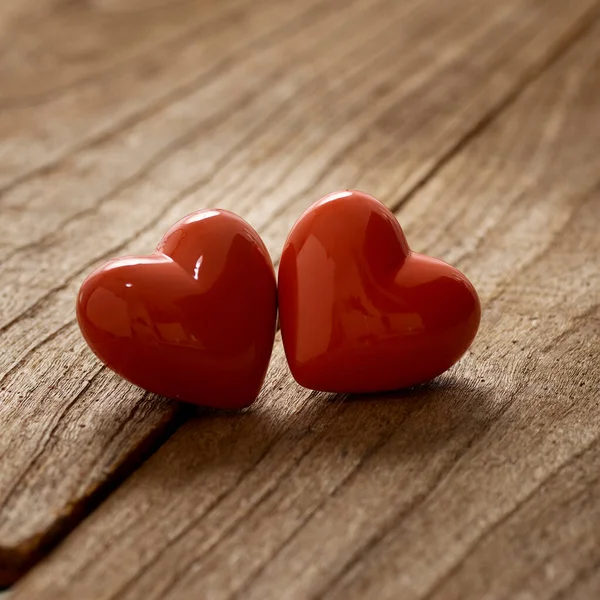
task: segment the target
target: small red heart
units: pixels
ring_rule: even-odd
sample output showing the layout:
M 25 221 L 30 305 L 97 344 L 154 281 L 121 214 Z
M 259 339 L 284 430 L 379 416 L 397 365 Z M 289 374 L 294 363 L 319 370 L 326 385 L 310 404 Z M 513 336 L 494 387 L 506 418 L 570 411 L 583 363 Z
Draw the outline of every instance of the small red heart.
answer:
M 300 384 L 308 388 L 328 392 L 367 393 L 400 389 L 430 380 L 451 367 L 466 351 L 475 337 L 480 322 L 480 304 L 476 291 L 466 277 L 455 268 L 439 260 L 411 251 L 401 228 L 394 215 L 381 203 L 369 195 L 354 190 L 329 194 L 309 208 L 295 224 L 286 241 L 279 268 L 279 303 L 281 330 L 286 354 L 293 375 Z
M 81 331 L 94 353 L 115 372 L 136 385 L 158 394 L 205 406 L 232 409 L 248 406 L 257 396 L 265 376 L 273 346 L 276 322 L 277 298 L 275 274 L 269 254 L 257 233 L 242 219 L 225 210 L 203 210 L 187 216 L 172 227 L 162 239 L 154 254 L 144 257 L 125 257 L 112 260 L 93 272 L 83 283 L 78 296 L 77 315 Z

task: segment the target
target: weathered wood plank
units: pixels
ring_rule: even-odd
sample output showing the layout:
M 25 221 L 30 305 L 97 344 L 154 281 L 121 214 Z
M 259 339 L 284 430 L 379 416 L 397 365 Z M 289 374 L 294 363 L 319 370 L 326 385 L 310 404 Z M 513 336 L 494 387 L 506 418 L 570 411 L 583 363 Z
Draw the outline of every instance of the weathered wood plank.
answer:
M 262 180 L 274 186 L 264 174 L 282 171 L 277 153 L 264 155 L 264 148 L 288 135 L 290 124 L 302 123 L 303 113 L 291 112 L 274 131 L 255 140 L 249 134 L 234 161 L 225 161 L 223 176 L 193 183 L 193 189 L 207 193 L 207 199 L 184 193 L 188 178 L 199 176 L 192 170 L 198 157 L 208 147 L 223 148 L 225 158 L 231 147 L 227 142 L 243 124 L 261 116 L 266 123 L 282 89 L 274 90 L 266 112 L 258 113 L 254 104 L 216 138 L 203 138 L 172 157 L 165 166 L 161 161 L 182 143 L 180 139 L 150 163 L 150 177 L 144 164 L 140 174 L 100 201 L 101 218 L 94 218 L 99 197 L 91 195 L 90 206 L 72 214 L 72 199 L 85 190 L 97 189 L 97 180 L 80 180 L 79 171 L 64 164 L 46 174 L 13 214 L 26 215 L 24 222 L 9 221 L 9 232 L 21 231 L 25 224 L 45 223 L 53 218 L 31 221 L 28 215 L 37 208 L 28 203 L 47 187 L 51 195 L 40 196 L 45 203 L 53 202 L 52 216 L 65 210 L 68 223 L 60 222 L 60 230 L 25 247 L 26 254 L 14 254 L 3 266 L 3 307 L 14 321 L 4 332 L 3 362 L 11 372 L 3 375 L 3 417 L 7 427 L 1 443 L 11 457 L 3 472 L 2 546 L 0 555 L 10 581 L 58 535 L 72 524 L 96 492 L 135 462 L 140 453 L 158 437 L 173 417 L 173 404 L 160 400 L 148 404 L 142 394 L 99 370 L 80 341 L 72 322 L 72 299 L 83 272 L 91 266 L 81 264 L 118 241 L 146 214 L 157 222 L 143 238 L 121 251 L 147 250 L 165 226 L 183 213 L 216 201 L 226 188 L 225 201 L 235 208 L 245 181 L 228 182 L 232 172 L 241 172 L 240 166 L 259 164 Z M 488 79 L 473 79 L 480 87 L 465 91 L 466 81 L 453 72 L 469 52 L 469 37 L 457 43 L 455 38 L 468 24 L 481 21 L 480 12 L 466 13 L 466 19 L 448 30 L 440 28 L 448 15 L 429 6 L 402 22 L 407 32 L 403 44 L 414 42 L 411 52 L 417 57 L 405 67 L 393 58 L 404 46 L 391 43 L 397 39 L 396 23 L 385 21 L 390 43 L 380 33 L 384 23 L 375 18 L 379 10 L 375 4 L 373 29 L 363 28 L 354 51 L 346 44 L 330 47 L 331 62 L 323 65 L 322 79 L 341 69 L 338 86 L 331 89 L 333 97 L 347 88 L 354 89 L 365 68 L 381 67 L 349 103 L 353 112 L 340 112 L 334 127 L 360 112 L 387 78 L 405 72 L 414 79 L 408 98 L 390 88 L 374 107 L 382 111 L 399 102 L 417 102 L 428 81 L 443 74 L 457 85 L 457 102 L 466 91 L 484 93 L 481 110 L 465 117 L 461 127 L 467 129 L 514 89 L 530 69 L 543 62 L 561 44 L 588 5 L 583 4 L 567 23 L 551 18 L 543 35 L 530 42 L 531 28 L 539 29 L 539 13 L 532 8 L 521 30 L 514 31 L 517 53 L 507 52 L 507 63 L 483 62 L 480 68 L 497 68 Z M 509 11 L 496 18 L 495 25 L 473 37 L 474 49 L 483 44 L 486 33 L 503 42 L 514 14 Z M 449 46 L 450 61 L 444 59 L 423 74 L 423 61 L 430 58 L 434 42 Z M 119 157 L 112 146 L 99 146 L 82 159 L 83 165 L 105 156 L 109 166 Z M 157 220 L 155 214 L 179 191 L 184 203 Z M 420 51 L 417 43 L 421 30 L 440 27 L 439 38 L 429 38 Z M 267 198 L 272 211 L 288 198 L 273 188 Z M 342 149 L 372 122 L 368 120 L 342 138 Z M 308 173 L 321 166 L 318 161 L 340 150 L 336 144 L 308 165 Z M 29 292 L 46 295 L 50 287 L 50 298 L 27 308 Z M 331 97 L 318 97 L 322 122 L 329 118 L 328 105 Z M 319 135 L 308 140 L 321 145 L 334 129 L 318 129 Z M 10 313 L 18 296 L 27 309 L 23 317 Z M 300 70 L 280 85 L 305 84 Z M 64 268 L 79 269 L 71 279 L 60 280 Z M 512 76 L 498 83 L 492 76 L 507 69 Z M 305 72 L 314 73 L 314 57 L 307 55 Z M 330 18 L 329 29 L 320 30 L 324 40 L 329 39 L 335 20 Z M 286 230 L 280 228 L 272 246 L 279 246 Z M 150 128 L 150 140 L 160 138 L 164 132 Z M 438 112 L 431 111 L 420 116 L 427 124 Z M 314 96 L 319 77 L 306 93 L 309 99 Z M 372 150 L 382 145 L 376 138 L 367 146 Z M 192 143 L 205 131 L 200 127 L 191 138 Z M 149 203 L 141 206 L 138 199 L 144 193 Z M 418 131 L 410 138 L 418 142 L 424 133 Z M 203 176 L 213 165 L 212 161 L 198 173 Z M 322 55 L 317 39 L 312 52 Z M 340 54 L 346 56 L 347 68 L 340 64 Z M 245 215 L 254 204 L 238 208 Z M 258 109 L 265 106 L 264 96 L 257 101 Z M 356 55 L 366 55 L 357 68 Z M 57 203 L 57 188 L 65 199 Z M 173 182 L 164 177 L 175 170 Z M 486 61 L 498 60 L 490 51 Z M 486 38 L 484 47 L 496 47 Z M 283 171 L 288 179 L 299 175 Z M 356 15 L 364 26 L 364 14 Z M 112 225 L 124 219 L 121 228 Z M 381 45 L 388 53 L 379 54 Z M 555 41 L 548 47 L 547 38 Z
M 477 284 L 485 309 L 482 330 L 471 352 L 451 372 L 431 384 L 398 394 L 367 398 L 328 398 L 297 387 L 289 376 L 279 342 L 262 399 L 244 415 L 205 414 L 188 422 L 42 563 L 17 585 L 14 598 L 162 598 L 293 598 L 511 598 L 519 594 L 537 598 L 597 596 L 600 582 L 594 571 L 600 559 L 600 520 L 600 427 L 598 341 L 600 330 L 600 238 L 596 232 L 600 211 L 600 79 L 600 27 L 596 27 L 495 120 L 466 143 L 398 212 L 413 246 L 457 263 Z

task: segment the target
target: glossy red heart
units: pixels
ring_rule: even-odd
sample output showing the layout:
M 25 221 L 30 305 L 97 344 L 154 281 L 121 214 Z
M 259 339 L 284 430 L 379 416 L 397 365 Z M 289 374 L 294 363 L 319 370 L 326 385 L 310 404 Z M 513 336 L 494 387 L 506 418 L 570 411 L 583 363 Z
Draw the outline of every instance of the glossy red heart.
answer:
M 81 330 L 90 347 L 101 360 L 121 376 L 144 389 L 166 396 L 210 407 L 233 409 L 248 406 L 257 396 L 265 376 L 273 346 L 276 325 L 277 297 L 274 269 L 267 251 L 258 234 L 242 219 L 225 210 L 203 210 L 187 216 L 171 228 L 160 242 L 154 254 L 143 257 L 125 257 L 112 260 L 93 272 L 83 283 L 78 297 L 77 314 Z
M 394 215 L 381 203 L 369 195 L 354 190 L 328 195 L 309 208 L 294 225 L 284 246 L 279 271 L 279 303 L 281 330 L 286 354 L 293 375 L 300 384 L 311 389 L 330 392 L 366 393 L 400 389 L 430 380 L 451 367 L 466 351 L 475 337 L 480 322 L 480 304 L 476 291 L 466 277 L 455 268 L 439 260 L 411 251 L 401 228 Z

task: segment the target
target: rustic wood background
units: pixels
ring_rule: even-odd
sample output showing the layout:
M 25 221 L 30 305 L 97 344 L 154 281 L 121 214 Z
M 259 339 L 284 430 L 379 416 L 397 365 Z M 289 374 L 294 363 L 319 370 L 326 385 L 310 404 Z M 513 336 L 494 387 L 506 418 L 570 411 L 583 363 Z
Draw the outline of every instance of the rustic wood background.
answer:
M 257 599 L 595 599 L 600 591 L 600 1 L 587 0 L 1 0 L 0 21 L 0 584 L 13 584 L 9 600 Z M 330 397 L 297 387 L 288 372 L 279 338 L 261 399 L 243 415 L 195 411 L 136 389 L 102 367 L 83 344 L 74 320 L 74 297 L 85 274 L 109 256 L 148 252 L 172 222 L 198 208 L 216 206 L 236 210 L 262 234 L 276 263 L 288 229 L 304 209 L 323 194 L 341 188 L 358 188 L 375 195 L 395 210 L 413 247 L 457 264 L 478 287 L 484 308 L 481 332 L 468 355 L 453 370 L 426 386 L 379 397 Z

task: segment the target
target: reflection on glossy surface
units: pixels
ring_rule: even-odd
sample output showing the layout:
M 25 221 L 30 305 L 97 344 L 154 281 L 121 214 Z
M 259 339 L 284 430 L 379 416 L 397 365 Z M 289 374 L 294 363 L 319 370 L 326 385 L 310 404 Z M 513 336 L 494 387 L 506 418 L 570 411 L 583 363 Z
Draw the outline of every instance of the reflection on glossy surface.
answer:
M 205 210 L 189 215 L 172 227 L 159 244 L 155 254 L 143 257 L 125 257 L 112 260 L 91 274 L 82 285 L 77 301 L 77 316 L 82 333 L 95 354 L 112 369 L 133 383 L 152 392 L 206 406 L 222 408 L 240 408 L 251 404 L 258 394 L 264 378 L 273 346 L 276 321 L 276 283 L 273 267 L 267 251 L 257 233 L 243 220 L 227 211 Z
M 480 321 L 480 304 L 474 288 L 462 273 L 442 261 L 412 252 L 394 215 L 377 200 L 360 192 L 328 195 L 308 209 L 295 225 L 285 244 L 279 268 L 279 302 L 281 329 L 286 353 L 293 375 L 300 384 L 311 389 L 333 392 L 363 393 L 399 389 L 429 380 L 445 371 L 461 357 L 474 339 Z

